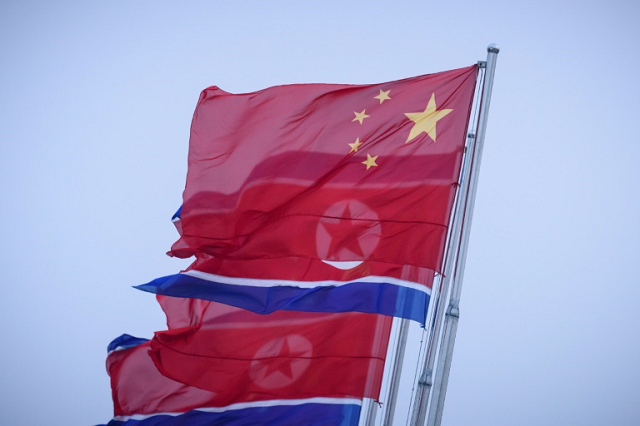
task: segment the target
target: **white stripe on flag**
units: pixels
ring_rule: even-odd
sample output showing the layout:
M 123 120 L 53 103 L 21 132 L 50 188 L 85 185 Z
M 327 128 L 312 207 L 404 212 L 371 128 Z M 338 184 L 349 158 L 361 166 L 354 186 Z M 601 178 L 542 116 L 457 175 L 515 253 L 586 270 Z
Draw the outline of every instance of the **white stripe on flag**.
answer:
M 362 405 L 362 400 L 351 398 L 338 398 L 316 397 L 315 398 L 286 400 L 277 400 L 259 401 L 238 403 L 223 407 L 207 407 L 197 408 L 189 411 L 197 411 L 215 413 L 220 413 L 228 411 L 250 408 L 257 408 L 277 406 L 293 406 L 307 404 L 322 404 L 345 405 Z M 128 420 L 142 420 L 156 416 L 177 416 L 185 414 L 187 412 L 162 412 L 151 414 L 136 414 L 128 416 L 116 416 L 113 420 L 124 422 Z
M 426 285 L 416 283 L 395 278 L 378 276 L 368 276 L 349 281 L 334 281 L 330 280 L 320 281 L 301 281 L 265 279 L 241 278 L 221 276 L 207 273 L 195 270 L 180 273 L 204 280 L 209 281 L 232 285 L 240 285 L 258 287 L 270 287 L 287 286 L 303 288 L 328 287 L 333 286 L 337 287 L 359 282 L 372 283 L 384 283 L 412 289 L 423 292 L 430 295 L 431 291 Z

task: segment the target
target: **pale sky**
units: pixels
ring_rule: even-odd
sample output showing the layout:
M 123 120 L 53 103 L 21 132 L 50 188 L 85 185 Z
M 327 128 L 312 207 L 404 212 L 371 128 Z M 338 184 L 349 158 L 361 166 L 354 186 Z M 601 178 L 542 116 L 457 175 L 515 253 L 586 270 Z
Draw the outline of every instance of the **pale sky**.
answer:
M 640 154 L 637 138 L 640 3 L 632 1 L 444 2 L 325 1 L 325 2 L 275 1 L 139 2 L 4 1 L 0 5 L 0 197 L 5 217 L 0 226 L 3 295 L 0 307 L 3 340 L 0 359 L 0 425 L 92 425 L 108 421 L 113 416 L 109 380 L 104 367 L 107 343 L 124 332 L 143 338 L 165 328 L 164 317 L 153 296 L 130 288 L 187 267 L 188 262 L 164 256 L 177 235 L 170 221 L 184 189 L 190 120 L 200 91 L 213 84 L 229 92 L 248 92 L 274 85 L 292 83 L 376 83 L 467 66 L 486 58 L 486 46 L 494 41 L 500 49 L 462 293 L 461 314 L 443 420 L 444 426 L 640 425 L 640 313 L 640 284 L 635 268 L 640 250 L 640 171 L 636 165 Z

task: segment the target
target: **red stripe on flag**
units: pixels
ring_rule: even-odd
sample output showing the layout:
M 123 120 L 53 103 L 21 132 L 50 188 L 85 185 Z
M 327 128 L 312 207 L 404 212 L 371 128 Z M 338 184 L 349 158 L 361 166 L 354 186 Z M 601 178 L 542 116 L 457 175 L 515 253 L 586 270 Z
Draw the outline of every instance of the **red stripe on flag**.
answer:
M 378 399 L 392 318 L 377 315 L 357 313 L 328 314 L 322 313 L 280 311 L 267 315 L 261 315 L 217 303 L 165 297 L 158 297 L 173 329 L 156 333 L 151 343 L 151 355 L 159 371 L 166 376 L 180 382 L 216 393 L 219 404 L 226 405 L 241 401 L 319 397 L 365 397 Z

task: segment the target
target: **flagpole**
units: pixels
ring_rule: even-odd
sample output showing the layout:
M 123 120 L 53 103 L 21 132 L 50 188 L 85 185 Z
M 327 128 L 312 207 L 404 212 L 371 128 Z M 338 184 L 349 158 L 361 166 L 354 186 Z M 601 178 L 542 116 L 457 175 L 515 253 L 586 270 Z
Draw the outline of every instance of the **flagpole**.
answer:
M 384 426 L 391 426 L 393 423 L 393 419 L 396 405 L 403 363 L 409 328 L 409 320 L 405 319 L 402 319 L 399 326 L 398 339 L 395 350 L 393 369 L 389 387 L 388 400 L 384 416 Z
M 460 181 L 461 183 L 456 200 L 455 215 L 452 222 L 447 251 L 444 275 L 440 282 L 440 292 L 434 291 L 434 301 L 437 305 L 436 316 L 433 320 L 423 367 L 420 377 L 418 390 L 415 397 L 413 414 L 411 418 L 411 425 L 416 426 L 424 425 L 430 393 L 433 382 L 433 371 L 439 339 L 445 311 L 444 307 L 447 300 L 456 255 L 463 222 L 463 215 L 458 213 L 462 211 L 464 206 L 464 201 L 468 192 L 468 185 L 472 163 L 472 157 L 475 135 L 471 132 L 467 136 L 467 143 L 465 147 L 465 158 L 463 163 Z
M 373 426 L 375 423 L 378 407 L 376 401 L 372 399 L 368 399 L 367 402 L 368 401 L 367 407 L 364 414 L 365 418 L 364 423 L 365 426 Z
M 430 393 L 433 383 L 433 372 L 441 331 L 444 324 L 445 305 L 448 299 L 455 263 L 458 252 L 460 236 L 463 228 L 464 215 L 462 214 L 469 189 L 470 172 L 473 162 L 473 154 L 475 147 L 475 132 L 477 125 L 476 116 L 469 122 L 467 138 L 465 146 L 462 168 L 459 179 L 460 185 L 457 192 L 447 243 L 447 248 L 443 265 L 444 273 L 434 283 L 432 294 L 432 304 L 435 308 L 434 318 L 426 325 L 426 330 L 429 330 L 427 347 L 414 401 L 410 424 L 414 426 L 421 426 L 425 422 Z M 481 99 L 481 90 L 484 80 L 485 62 L 479 62 L 478 67 L 483 72 L 478 72 L 476 79 L 477 86 L 475 95 L 476 99 Z M 473 103 L 479 104 L 480 100 Z
M 472 167 L 469 183 L 469 192 L 463 214 L 464 220 L 458 256 L 456 259 L 449 303 L 445 316 L 445 322 L 444 333 L 439 355 L 434 386 L 432 394 L 427 426 L 440 426 L 442 419 L 443 410 L 458 322 L 459 314 L 459 305 L 470 231 L 477 188 L 478 178 L 486 129 L 496 63 L 499 47 L 494 44 L 489 44 L 487 58 L 484 83 L 476 136 L 475 147 L 473 154 Z

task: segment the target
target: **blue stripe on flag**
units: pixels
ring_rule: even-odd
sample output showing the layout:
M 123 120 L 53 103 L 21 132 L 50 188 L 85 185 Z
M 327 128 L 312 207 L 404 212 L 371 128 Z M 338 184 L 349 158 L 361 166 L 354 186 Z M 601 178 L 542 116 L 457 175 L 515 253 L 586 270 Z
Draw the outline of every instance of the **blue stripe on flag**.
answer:
M 156 279 L 149 283 L 137 286 L 135 288 L 152 293 L 168 296 L 209 300 L 227 304 L 262 314 L 266 314 L 279 310 L 309 311 L 316 312 L 347 312 L 352 311 L 368 313 L 375 313 L 414 320 L 423 325 L 430 297 L 428 293 L 414 288 L 364 278 L 358 281 L 337 285 L 325 285 L 307 288 L 290 285 L 260 285 L 261 280 L 251 280 L 258 285 L 231 284 L 212 279 L 205 279 L 182 273 Z M 300 283 L 308 287 L 310 283 Z
M 180 220 L 181 220 L 180 213 L 181 215 L 182 206 L 183 205 L 181 205 L 176 212 L 172 217 L 171 219 L 173 223 L 174 222 Z
M 316 426 L 358 426 L 361 405 L 351 404 L 341 404 L 307 403 L 308 404 L 259 407 L 252 407 L 216 412 L 210 412 L 205 409 L 199 410 L 193 410 L 179 415 L 161 414 L 154 415 L 141 419 L 128 418 L 109 421 L 108 426 L 181 426 L 185 425 L 194 426 L 228 425 L 239 426 L 277 426 L 297 426 L 301 425 Z
M 124 349 L 133 347 L 148 341 L 149 339 L 138 338 L 127 334 L 123 334 L 112 341 L 108 346 L 107 352 L 111 352 L 118 349 Z

